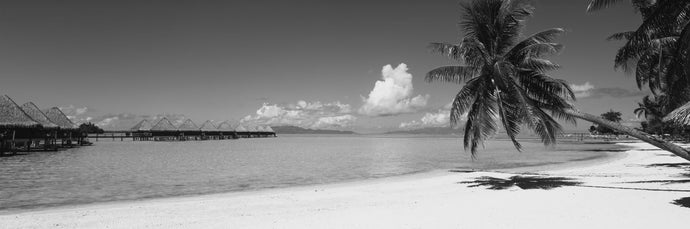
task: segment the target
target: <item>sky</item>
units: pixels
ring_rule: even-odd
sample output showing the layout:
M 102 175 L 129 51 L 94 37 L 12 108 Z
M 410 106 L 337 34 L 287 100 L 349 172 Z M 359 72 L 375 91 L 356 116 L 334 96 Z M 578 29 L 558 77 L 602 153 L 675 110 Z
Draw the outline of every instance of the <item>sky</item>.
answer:
M 72 0 L 0 0 L 0 94 L 7 94 L 20 104 L 31 101 L 44 108 L 58 106 L 77 122 L 91 121 L 109 129 L 126 129 L 142 118 L 154 119 L 166 116 L 175 119 L 190 118 L 196 122 L 234 120 L 253 125 L 270 124 L 288 124 L 311 128 L 355 130 L 364 133 L 447 125 L 449 104 L 461 85 L 423 82 L 424 74 L 436 67 L 454 63 L 425 48 L 431 42 L 459 42 L 463 35 L 458 26 L 461 11 L 457 0 L 416 1 L 412 0 L 350 1 L 310 0 L 277 1 L 251 0 L 220 1 Z M 647 92 L 638 90 L 632 76 L 613 70 L 613 58 L 621 43 L 605 41 L 608 34 L 635 29 L 640 20 L 628 3 L 595 13 L 585 13 L 588 0 L 534 0 L 535 14 L 528 23 L 526 35 L 554 27 L 564 28 L 569 32 L 558 41 L 566 45 L 561 54 L 551 59 L 564 67 L 550 76 L 568 81 L 578 93 L 577 107 L 585 112 L 599 114 L 611 109 L 622 112 L 625 120 L 635 120 L 632 110 Z M 591 124 L 581 121 L 574 129 L 586 129 Z

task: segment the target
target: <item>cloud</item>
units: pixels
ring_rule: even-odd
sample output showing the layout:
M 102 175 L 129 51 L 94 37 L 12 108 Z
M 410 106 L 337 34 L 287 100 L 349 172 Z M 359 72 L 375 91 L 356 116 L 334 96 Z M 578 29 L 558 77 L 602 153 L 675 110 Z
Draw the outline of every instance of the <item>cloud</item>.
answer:
M 575 94 L 576 98 L 597 98 L 608 97 L 617 98 L 640 97 L 649 94 L 648 92 L 633 90 L 632 91 L 627 89 L 615 87 L 597 88 L 588 82 L 584 84 L 580 85 L 572 84 L 570 85 L 572 89 Z
M 384 66 L 382 70 L 382 80 L 377 81 L 372 90 L 366 98 L 362 97 L 364 103 L 358 111 L 360 114 L 370 116 L 387 116 L 408 113 L 413 113 L 426 106 L 430 95 L 419 95 L 412 97 L 413 93 L 412 76 L 408 71 L 407 65 L 403 63 L 394 68 L 390 65 Z
M 92 118 L 93 114 L 91 114 L 93 109 L 91 109 L 87 107 L 78 107 L 74 105 L 67 105 L 69 106 L 64 106 L 58 107 L 69 119 L 76 123 L 83 123 L 92 121 L 93 117 Z
M 414 129 L 432 127 L 450 127 L 450 111 L 453 104 L 450 103 L 435 112 L 429 112 L 425 113 L 423 117 L 418 120 L 413 120 L 409 122 L 404 122 L 400 123 L 399 128 L 402 129 Z
M 284 105 L 272 104 L 265 103 L 256 111 L 255 115 L 248 115 L 240 120 L 247 125 L 290 125 L 308 128 L 331 129 L 340 129 L 350 127 L 358 118 L 350 114 L 352 110 L 350 105 L 339 102 L 323 103 L 319 101 L 311 102 L 301 100 L 296 103 Z
M 350 126 L 355 122 L 357 118 L 355 116 L 351 115 L 347 115 L 327 117 L 321 117 L 310 127 L 317 129 L 329 129 L 342 128 L 346 128 Z
M 575 84 L 571 84 L 570 86 L 576 97 L 577 98 L 582 98 L 589 97 L 591 94 L 591 90 L 595 89 L 594 88 L 594 86 L 588 82 L 584 83 L 586 84 L 579 85 Z

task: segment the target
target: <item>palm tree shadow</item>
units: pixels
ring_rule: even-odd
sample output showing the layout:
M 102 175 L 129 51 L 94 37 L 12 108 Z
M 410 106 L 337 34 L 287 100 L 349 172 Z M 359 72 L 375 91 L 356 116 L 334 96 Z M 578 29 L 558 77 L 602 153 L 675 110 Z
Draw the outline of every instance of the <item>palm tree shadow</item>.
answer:
M 673 204 L 683 207 L 688 208 L 690 208 L 690 197 L 685 197 L 680 199 L 674 200 Z
M 473 184 L 467 187 L 477 187 L 484 186 L 492 190 L 504 190 L 516 186 L 522 189 L 540 189 L 547 190 L 567 186 L 574 186 L 582 184 L 582 182 L 575 181 L 574 179 L 562 177 L 525 176 L 513 176 L 507 179 L 498 178 L 486 176 L 482 176 L 475 179 L 474 181 L 458 182 L 460 184 Z

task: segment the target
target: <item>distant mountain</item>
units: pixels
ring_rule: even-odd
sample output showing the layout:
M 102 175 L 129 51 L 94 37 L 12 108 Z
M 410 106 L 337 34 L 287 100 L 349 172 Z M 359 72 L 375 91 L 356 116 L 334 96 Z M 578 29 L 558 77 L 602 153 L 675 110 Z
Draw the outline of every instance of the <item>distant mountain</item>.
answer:
M 330 130 L 318 129 L 311 129 L 303 128 L 295 126 L 272 126 L 272 128 L 276 133 L 277 134 L 356 134 L 355 132 L 351 131 Z
M 387 132 L 384 134 L 418 134 L 439 135 L 461 135 L 463 134 L 463 130 L 462 128 L 458 129 L 453 129 L 449 127 L 426 127 L 428 128 L 424 128 L 409 130 L 402 130 Z

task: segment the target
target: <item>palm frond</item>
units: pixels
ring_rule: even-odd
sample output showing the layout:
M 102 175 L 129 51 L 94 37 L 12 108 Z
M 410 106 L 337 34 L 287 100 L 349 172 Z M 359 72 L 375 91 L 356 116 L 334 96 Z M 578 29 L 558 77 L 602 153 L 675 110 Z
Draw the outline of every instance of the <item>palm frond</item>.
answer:
M 608 37 L 607 40 L 610 41 L 627 40 L 634 35 L 635 31 L 625 31 L 627 32 L 623 32 L 615 33 Z
M 591 12 L 599 10 L 606 8 L 623 1 L 624 0 L 591 0 L 587 8 L 587 12 Z
M 435 69 L 428 72 L 424 80 L 428 82 L 438 81 L 456 83 L 460 84 L 477 75 L 478 73 L 477 69 L 473 67 L 465 66 L 442 66 L 444 67 L 439 67 Z
M 458 45 L 451 44 L 445 43 L 430 43 L 428 46 L 429 50 L 433 52 L 441 54 L 455 60 L 462 60 L 462 57 L 459 52 L 460 48 Z
M 682 125 L 690 125 L 690 102 L 687 103 L 679 107 L 671 112 L 663 118 L 663 121 L 669 121 Z

